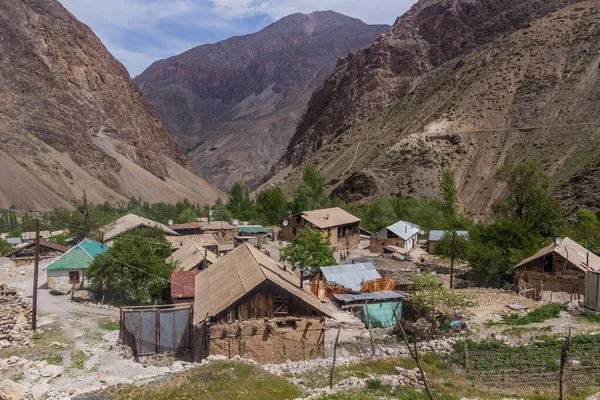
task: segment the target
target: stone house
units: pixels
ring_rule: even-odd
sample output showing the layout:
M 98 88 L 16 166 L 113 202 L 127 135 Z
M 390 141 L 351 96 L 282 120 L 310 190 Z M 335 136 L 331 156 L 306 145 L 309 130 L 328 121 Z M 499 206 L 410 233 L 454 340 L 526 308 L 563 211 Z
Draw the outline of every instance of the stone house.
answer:
M 360 219 L 353 215 L 338 207 L 334 208 L 306 211 L 293 215 L 282 223 L 281 230 L 281 239 L 287 241 L 291 241 L 302 228 L 308 227 L 314 230 L 320 231 L 325 236 L 329 235 L 330 239 L 331 245 L 340 248 L 356 248 L 360 241 Z
M 404 221 L 398 221 L 398 222 L 383 229 L 370 236 L 370 252 L 382 255 L 384 247 L 389 246 L 394 246 L 405 250 L 409 250 L 415 247 L 418 242 L 418 237 L 422 230 L 418 225 Z
M 195 345 L 195 359 L 199 360 L 211 355 L 223 355 L 230 358 L 237 355 L 263 363 L 280 363 L 290 360 L 296 361 L 324 357 L 324 318 L 330 316 L 317 298 L 300 288 L 300 279 L 282 265 L 248 244 L 243 244 L 196 276 L 194 307 Z
M 563 239 L 558 239 L 552 244 L 540 250 L 532 256 L 521 261 L 513 269 L 517 283 L 518 292 L 526 297 L 536 298 L 544 292 L 559 292 L 576 295 L 585 295 L 585 274 L 600 271 L 600 257 L 591 252 L 570 238 L 567 237 Z

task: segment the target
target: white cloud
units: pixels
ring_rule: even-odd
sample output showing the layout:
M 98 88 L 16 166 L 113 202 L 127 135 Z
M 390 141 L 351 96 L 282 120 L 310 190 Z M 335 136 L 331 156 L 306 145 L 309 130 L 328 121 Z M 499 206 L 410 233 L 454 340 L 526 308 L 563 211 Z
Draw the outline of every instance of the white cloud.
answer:
M 308 13 L 321 10 L 333 10 L 373 24 L 392 24 L 396 18 L 409 8 L 414 0 L 371 0 L 367 1 L 351 0 L 101 0 L 58 0 L 80 20 L 90 26 L 116 58 L 123 62 L 133 76 L 140 73 L 154 61 L 174 55 L 201 44 L 224 39 L 231 36 L 257 31 L 269 23 L 293 13 Z

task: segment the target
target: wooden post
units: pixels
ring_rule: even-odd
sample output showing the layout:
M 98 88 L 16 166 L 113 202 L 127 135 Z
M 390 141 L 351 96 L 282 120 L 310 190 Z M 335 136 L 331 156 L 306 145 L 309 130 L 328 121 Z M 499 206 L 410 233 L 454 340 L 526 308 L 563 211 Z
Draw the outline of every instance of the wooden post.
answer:
M 337 347 L 341 330 L 341 325 L 338 329 L 338 331 L 334 345 L 333 357 L 333 361 L 330 373 L 330 386 L 329 384 L 330 390 L 333 386 L 334 374 L 335 365 L 336 363 Z
M 569 324 L 568 335 L 565 340 L 563 348 L 561 353 L 560 366 L 560 372 L 559 393 L 559 399 L 562 400 L 564 399 L 564 371 L 570 349 L 571 341 L 571 327 Z
M 455 256 L 455 240 L 456 232 L 454 229 L 452 232 L 452 242 L 451 261 L 450 281 L 450 289 L 454 288 L 453 287 L 453 275 Z
M 397 327 L 402 334 L 405 343 L 409 351 L 411 356 L 416 363 L 419 370 L 426 390 L 430 399 L 430 400 L 434 400 L 434 398 L 430 388 L 424 371 L 420 362 L 417 345 L 418 339 L 418 329 L 415 335 L 414 344 L 414 351 L 410 346 L 405 332 L 400 323 L 395 309 L 393 309 L 393 312 Z
M 367 321 L 368 329 L 370 337 L 370 341 L 372 353 L 373 358 L 375 355 L 374 343 L 372 334 L 371 325 L 370 315 L 368 307 L 368 303 L 366 299 L 365 301 L 365 307 L 367 315 Z
M 469 358 L 468 341 L 468 337 L 465 341 L 465 366 L 467 370 L 469 367 Z
M 34 269 L 33 290 L 33 294 L 32 317 L 32 330 L 34 331 L 36 330 L 37 308 L 38 283 L 39 265 L 39 235 L 40 227 L 39 218 L 36 218 L 36 228 L 35 251 Z

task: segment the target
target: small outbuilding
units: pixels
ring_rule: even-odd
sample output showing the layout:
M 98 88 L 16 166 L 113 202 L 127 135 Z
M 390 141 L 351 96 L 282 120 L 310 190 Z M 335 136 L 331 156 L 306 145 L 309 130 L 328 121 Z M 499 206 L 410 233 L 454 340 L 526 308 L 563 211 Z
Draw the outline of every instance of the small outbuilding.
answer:
M 370 324 L 370 328 L 382 328 L 395 326 L 396 322 L 394 312 L 395 311 L 398 318 L 401 318 L 404 296 L 394 291 L 377 291 L 379 292 L 354 294 L 334 294 L 333 299 L 342 309 L 351 312 L 355 317 L 360 318 L 366 327 Z
M 238 247 L 204 271 L 196 275 L 194 308 L 195 342 L 195 359 L 202 359 L 210 355 L 223 355 L 230 358 L 236 355 L 252 359 L 261 363 L 280 363 L 289 360 L 295 361 L 324 357 L 324 321 L 329 315 L 317 298 L 300 288 L 300 281 L 298 277 L 279 263 L 247 244 Z
M 416 246 L 418 242 L 418 236 L 422 230 L 418 225 L 404 221 L 400 221 L 383 229 L 370 236 L 370 252 L 377 254 L 382 254 L 385 246 L 393 246 L 407 250 L 410 250 Z
M 70 249 L 61 256 L 49 264 L 45 269 L 47 272 L 47 283 L 49 288 L 53 289 L 57 281 L 66 282 L 77 290 L 89 287 L 90 282 L 86 275 L 86 271 L 97 256 L 106 252 L 109 250 L 109 246 L 100 243 L 89 239 L 86 239 Z
M 196 235 L 204 233 L 204 231 L 202 228 L 202 224 L 198 222 L 188 222 L 190 223 L 177 224 L 169 225 L 169 228 L 173 230 L 182 236 L 192 235 Z
M 203 235 L 196 235 L 192 236 L 178 237 L 177 243 L 180 245 L 167 260 L 176 264 L 176 269 L 179 271 L 203 270 L 207 268 L 218 260 L 218 256 L 207 248 L 200 245 L 200 241 L 192 240 L 194 237 Z
M 202 222 L 201 225 L 203 233 L 209 234 L 213 235 L 220 245 L 233 245 L 235 236 L 239 236 L 239 230 L 238 226 L 233 225 L 225 221 L 213 221 L 209 222 Z
M 384 290 L 393 290 L 395 287 L 395 282 L 390 278 L 382 278 L 372 263 L 371 262 L 361 263 L 321 267 L 319 272 L 314 275 L 311 280 L 311 292 L 319 298 L 329 298 L 336 293 L 351 293 L 374 292 Z
M 513 268 L 517 282 L 518 292 L 526 297 L 537 298 L 544 292 L 560 292 L 570 295 L 585 295 L 585 282 L 586 274 L 600 272 L 600 257 L 596 255 L 570 238 L 558 239 L 553 244 L 542 249 L 532 256 L 520 262 Z
M 306 227 L 319 231 L 325 236 L 329 235 L 332 246 L 337 246 L 344 249 L 357 247 L 360 242 L 360 219 L 353 215 L 338 207 L 332 208 L 309 211 L 305 211 L 294 215 L 284 221 L 281 227 L 281 236 L 283 240 L 290 241 L 294 238 L 299 230 Z
M 433 255 L 435 246 L 439 240 L 447 234 L 452 235 L 452 231 L 436 230 L 432 230 L 429 232 L 428 245 L 428 253 Z M 455 231 L 457 236 L 463 237 L 467 240 L 469 237 L 469 231 Z

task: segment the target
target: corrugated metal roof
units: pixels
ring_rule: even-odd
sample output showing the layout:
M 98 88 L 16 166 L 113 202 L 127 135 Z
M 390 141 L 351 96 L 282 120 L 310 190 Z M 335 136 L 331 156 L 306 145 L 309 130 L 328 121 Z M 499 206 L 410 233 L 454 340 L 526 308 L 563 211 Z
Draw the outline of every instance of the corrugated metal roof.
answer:
M 218 314 L 267 279 L 299 298 L 324 314 L 329 316 L 328 312 L 323 309 L 319 300 L 309 293 L 299 288 L 300 281 L 298 277 L 290 271 L 284 271 L 282 265 L 248 244 L 244 244 L 239 246 L 226 256 L 220 259 L 214 264 L 200 274 L 196 276 L 196 291 L 194 313 L 198 319 L 195 323 L 206 318 Z
M 14 246 L 20 244 L 21 242 L 21 238 L 18 238 L 14 237 L 12 238 L 6 238 L 5 241 L 10 244 Z
M 239 231 L 245 233 L 266 233 L 268 232 L 263 226 L 259 225 L 241 225 L 243 226 L 239 226 Z
M 437 230 L 431 230 L 429 233 L 429 240 L 432 241 L 438 241 L 447 233 L 451 235 L 451 231 Z M 469 235 L 469 231 L 456 231 L 456 234 L 460 236 L 464 237 L 468 239 Z
M 600 257 L 595 254 L 568 237 L 565 237 L 560 245 L 553 244 L 540 250 L 534 255 L 525 259 L 515 266 L 514 269 L 519 267 L 547 254 L 554 252 L 566 259 L 577 268 L 585 272 L 600 270 Z
M 179 234 L 165 225 L 155 221 L 133 214 L 128 214 L 118 219 L 112 224 L 105 226 L 99 230 L 104 234 L 103 239 L 105 242 L 110 241 L 122 234 L 128 231 L 142 226 L 156 228 L 163 230 L 167 235 L 178 236 Z
M 321 229 L 360 222 L 360 218 L 356 217 L 353 215 L 338 207 L 333 208 L 323 209 L 318 210 L 306 211 L 301 213 L 301 217 L 313 225 Z
M 321 266 L 321 271 L 327 282 L 334 282 L 347 288 L 354 291 L 361 292 L 361 282 L 376 279 L 380 279 L 381 277 L 372 263 L 368 262 L 366 263 L 362 263 L 322 267 Z
M 170 280 L 171 284 L 171 299 L 193 299 L 195 295 L 195 276 L 202 271 L 196 270 L 192 270 L 190 271 L 174 271 L 171 276 Z
M 376 301 L 383 301 L 402 300 L 405 298 L 402 294 L 392 291 L 382 291 L 378 292 L 369 293 L 351 294 L 333 294 L 334 297 L 339 301 L 346 303 L 355 302 Z
M 110 247 L 88 239 L 84 239 L 84 240 L 69 250 L 64 254 L 49 264 L 45 269 L 49 271 L 85 269 L 89 267 L 94 258 L 100 254 L 105 253 Z
M 418 234 L 421 229 L 418 225 L 409 222 L 403 221 L 399 221 L 392 225 L 387 227 L 387 229 L 395 234 L 404 240 L 407 240 L 414 236 Z

